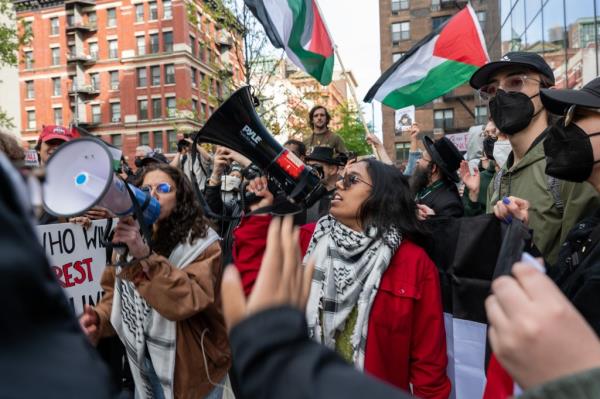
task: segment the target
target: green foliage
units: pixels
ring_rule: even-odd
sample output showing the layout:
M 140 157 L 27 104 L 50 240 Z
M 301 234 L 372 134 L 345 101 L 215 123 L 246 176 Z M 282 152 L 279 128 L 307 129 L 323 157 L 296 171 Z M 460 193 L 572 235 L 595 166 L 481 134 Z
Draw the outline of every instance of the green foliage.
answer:
M 339 116 L 342 126 L 335 132 L 341 136 L 348 150 L 353 152 L 357 155 L 362 155 L 371 154 L 372 152 L 370 145 L 365 141 L 366 134 L 365 129 L 360 119 L 358 112 L 354 106 L 347 103 L 342 103 L 334 112 L 335 115 Z

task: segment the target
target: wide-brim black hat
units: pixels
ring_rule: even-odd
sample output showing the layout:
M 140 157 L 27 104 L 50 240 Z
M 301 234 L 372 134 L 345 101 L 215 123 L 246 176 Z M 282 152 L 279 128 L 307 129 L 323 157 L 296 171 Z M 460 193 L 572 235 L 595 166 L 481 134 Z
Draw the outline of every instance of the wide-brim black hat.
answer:
M 304 158 L 308 161 L 312 160 L 334 165 L 343 166 L 344 162 L 338 157 L 334 157 L 334 149 L 330 147 L 320 146 L 314 148 L 312 152 Z
M 579 90 L 567 89 L 541 89 L 540 96 L 544 107 L 551 112 L 558 115 L 565 115 L 570 106 L 574 105 L 583 107 L 596 109 L 600 108 L 600 78 L 595 78 Z
M 525 52 L 508 52 L 498 61 L 488 63 L 479 68 L 472 76 L 469 82 L 472 87 L 479 90 L 484 85 L 488 84 L 492 76 L 497 72 L 510 66 L 518 66 L 534 70 L 547 78 L 551 83 L 553 85 L 555 81 L 554 75 L 552 70 L 546 61 L 539 55 L 535 53 Z
M 463 159 L 459 151 L 453 143 L 448 138 L 444 137 L 434 142 L 430 137 L 426 136 L 423 139 L 424 146 L 434 162 L 443 170 L 443 172 L 455 182 L 458 183 L 460 180 L 456 171 L 458 170 Z

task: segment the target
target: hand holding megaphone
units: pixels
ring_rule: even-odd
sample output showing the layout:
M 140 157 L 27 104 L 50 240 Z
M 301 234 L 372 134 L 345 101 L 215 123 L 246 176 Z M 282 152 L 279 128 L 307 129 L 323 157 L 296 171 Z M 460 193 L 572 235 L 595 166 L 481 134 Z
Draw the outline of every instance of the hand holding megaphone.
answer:
M 150 248 L 144 241 L 140 233 L 140 228 L 139 223 L 130 216 L 121 218 L 115 228 L 114 234 L 112 242 L 115 244 L 122 244 L 126 245 L 129 251 L 129 255 L 136 259 L 146 258 L 150 253 Z

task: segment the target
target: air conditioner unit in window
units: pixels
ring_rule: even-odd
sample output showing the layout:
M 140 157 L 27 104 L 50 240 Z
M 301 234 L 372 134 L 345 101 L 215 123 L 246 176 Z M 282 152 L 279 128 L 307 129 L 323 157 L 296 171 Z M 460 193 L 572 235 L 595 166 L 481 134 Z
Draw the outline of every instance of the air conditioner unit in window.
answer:
M 121 118 L 119 117 L 112 117 L 112 120 L 111 118 L 112 123 L 117 123 L 121 121 Z

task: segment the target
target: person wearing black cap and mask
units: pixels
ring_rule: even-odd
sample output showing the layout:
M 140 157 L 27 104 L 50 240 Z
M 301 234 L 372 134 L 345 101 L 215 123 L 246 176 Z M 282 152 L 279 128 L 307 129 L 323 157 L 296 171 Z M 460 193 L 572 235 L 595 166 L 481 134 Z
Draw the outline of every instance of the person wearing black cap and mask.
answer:
M 547 129 L 547 136 L 543 144 L 546 157 L 546 174 L 566 181 L 579 183 L 587 181 L 600 193 L 600 78 L 596 78 L 587 84 L 580 90 L 558 90 L 542 89 L 540 95 L 542 103 L 547 110 L 562 117 Z M 589 324 L 598 336 L 600 336 L 600 311 L 597 306 L 600 301 L 600 219 L 600 208 L 597 207 L 595 215 L 581 219 L 571 230 L 560 247 L 558 261 L 547 268 L 548 274 Z M 586 393 L 585 397 L 598 397 L 600 393 L 600 369 L 587 370 L 578 366 L 585 361 L 571 354 L 556 358 L 561 364 L 547 364 L 548 368 L 574 369 L 566 377 L 536 389 L 536 397 L 550 397 L 553 392 L 563 392 L 565 396 L 571 398 L 580 397 L 576 393 Z M 511 197 L 508 204 L 499 203 L 494 208 L 497 218 L 517 218 L 526 222 L 531 219 L 531 205 L 522 198 Z M 549 303 L 551 298 L 543 298 Z M 588 348 L 592 352 L 597 348 Z M 515 303 L 518 307 L 523 304 Z
M 565 239 L 568 232 L 578 220 L 600 206 L 600 202 L 589 184 L 567 182 L 550 176 L 546 172 L 546 160 L 543 143 L 548 133 L 548 114 L 540 99 L 540 89 L 548 88 L 554 85 L 553 72 L 543 58 L 536 54 L 524 52 L 509 52 L 498 61 L 489 63 L 478 69 L 470 79 L 471 86 L 479 91 L 482 98 L 489 101 L 490 114 L 499 131 L 508 135 L 512 150 L 505 164 L 494 178 L 488 189 L 487 212 L 491 212 L 495 204 L 506 197 L 513 196 L 525 199 L 531 204 L 529 224 L 536 232 L 533 237 L 533 242 L 547 261 L 554 263 L 557 259 L 559 244 Z
M 456 184 L 460 181 L 456 172 L 463 158 L 458 150 L 450 140 L 444 137 L 434 142 L 431 138 L 424 136 L 423 143 L 426 150 L 422 158 L 417 161 L 417 165 L 410 179 L 411 189 L 415 195 L 421 219 L 434 215 L 438 216 L 459 217 L 463 216 L 463 206 Z
M 306 157 L 306 161 L 310 166 L 319 171 L 323 175 L 321 180 L 328 190 L 324 196 L 306 211 L 306 219 L 303 223 L 309 223 L 316 222 L 322 217 L 328 214 L 331 205 L 331 201 L 336 188 L 336 184 L 339 179 L 340 171 L 344 167 L 344 162 L 339 158 L 334 156 L 334 149 L 329 147 L 315 147 L 311 154 Z

